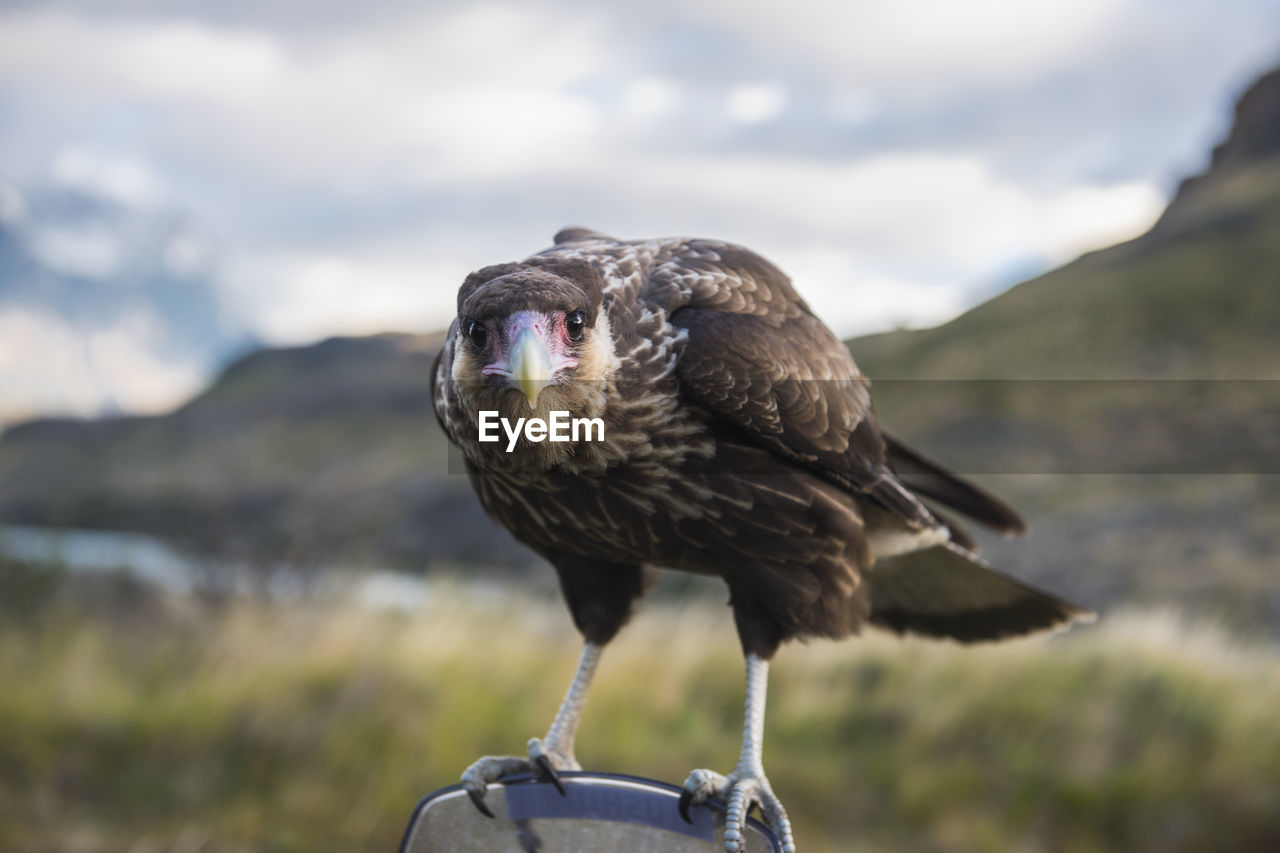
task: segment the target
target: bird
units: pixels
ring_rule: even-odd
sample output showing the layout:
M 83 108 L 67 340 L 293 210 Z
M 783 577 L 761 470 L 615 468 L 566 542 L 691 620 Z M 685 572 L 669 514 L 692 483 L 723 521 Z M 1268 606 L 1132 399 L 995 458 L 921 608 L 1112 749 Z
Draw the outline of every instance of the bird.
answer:
M 658 570 L 675 570 L 722 577 L 746 663 L 742 753 L 729 773 L 695 769 L 681 786 L 680 815 L 714 797 L 726 803 L 725 850 L 741 851 L 747 813 L 757 807 L 787 852 L 796 850 L 791 823 L 763 768 L 762 753 L 769 661 L 785 641 L 850 637 L 866 626 L 969 643 L 1053 630 L 1093 618 L 1090 612 L 986 565 L 953 511 L 1006 536 L 1026 532 L 1025 520 L 1003 500 L 937 465 L 878 424 L 868 382 L 839 338 L 816 316 L 785 274 L 765 257 L 732 242 L 688 237 L 624 240 L 575 226 L 556 233 L 551 247 L 518 261 L 489 265 L 467 276 L 457 294 L 456 314 L 432 372 L 432 404 L 442 428 L 463 458 L 470 482 L 488 514 L 553 567 L 572 621 L 584 639 L 577 670 L 545 736 L 528 740 L 527 756 L 483 756 L 464 771 L 461 784 L 481 812 L 493 817 L 484 800 L 488 785 L 514 773 L 531 772 L 565 792 L 558 773 L 581 769 L 573 750 L 579 719 L 604 649 L 624 626 Z M 520 424 L 562 413 L 603 423 L 572 440 L 546 441 L 528 428 L 503 441 L 480 441 L 480 418 L 485 411 Z

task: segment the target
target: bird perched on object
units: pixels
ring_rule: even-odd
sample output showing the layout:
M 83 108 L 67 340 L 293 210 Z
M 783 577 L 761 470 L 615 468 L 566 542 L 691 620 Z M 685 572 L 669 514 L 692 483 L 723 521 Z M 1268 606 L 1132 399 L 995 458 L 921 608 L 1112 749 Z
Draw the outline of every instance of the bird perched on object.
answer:
M 574 622 L 585 640 L 579 668 L 546 737 L 529 741 L 527 757 L 484 757 L 465 771 L 462 783 L 482 812 L 488 783 L 529 769 L 557 783 L 556 771 L 579 769 L 572 749 L 580 713 L 602 649 L 627 622 L 651 566 L 718 575 L 728 584 L 731 608 L 746 659 L 745 725 L 740 759 L 728 776 L 696 769 L 685 783 L 680 812 L 713 796 L 727 800 L 726 849 L 739 850 L 746 813 L 757 805 L 789 851 L 795 848 L 785 811 L 765 776 L 761 759 L 767 664 L 782 642 L 801 637 L 845 638 L 869 623 L 899 632 L 971 641 L 992 640 L 1055 628 L 1091 614 L 993 570 L 975 556 L 973 542 L 957 524 L 930 507 L 942 504 L 1002 533 L 1022 533 L 1025 523 L 1005 503 L 920 456 L 878 426 L 866 381 L 841 341 L 809 310 L 784 273 L 741 246 L 705 239 L 620 240 L 575 227 L 556 234 L 553 247 L 521 261 L 487 267 L 468 276 L 458 292 L 457 315 L 433 372 L 433 406 L 446 433 L 463 454 L 471 481 L 487 512 L 554 567 Z M 515 420 L 561 413 L 603 421 L 603 436 L 584 434 L 576 441 L 538 441 L 525 432 L 509 442 L 480 441 L 480 411 Z

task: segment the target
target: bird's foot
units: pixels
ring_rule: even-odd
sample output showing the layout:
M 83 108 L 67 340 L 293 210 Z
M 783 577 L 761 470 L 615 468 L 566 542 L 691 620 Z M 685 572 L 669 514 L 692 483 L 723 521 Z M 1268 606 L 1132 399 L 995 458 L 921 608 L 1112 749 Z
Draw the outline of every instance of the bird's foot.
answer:
M 488 817 L 495 817 L 484 801 L 488 784 L 519 773 L 533 773 L 543 780 L 551 782 L 563 796 L 566 792 L 557 774 L 561 771 L 574 771 L 582 769 L 571 752 L 566 752 L 544 744 L 540 738 L 532 738 L 528 743 L 528 757 L 508 756 L 486 756 L 478 759 L 462 773 L 461 782 L 472 802 L 480 812 Z
M 796 849 L 790 823 L 784 808 L 772 789 L 762 769 L 738 767 L 727 777 L 709 770 L 702 769 L 694 770 L 684 784 L 678 808 L 684 820 L 691 822 L 688 810 L 691 805 L 702 805 L 710 796 L 726 801 L 726 820 L 724 841 L 726 853 L 742 853 L 744 846 L 743 828 L 748 814 L 754 806 L 759 806 L 766 822 L 779 838 L 784 853 L 795 853 Z

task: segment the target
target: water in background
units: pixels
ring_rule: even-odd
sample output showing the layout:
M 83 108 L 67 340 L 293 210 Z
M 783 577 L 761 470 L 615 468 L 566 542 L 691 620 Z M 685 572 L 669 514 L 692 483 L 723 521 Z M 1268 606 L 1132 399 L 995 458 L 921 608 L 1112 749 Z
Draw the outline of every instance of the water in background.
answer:
M 129 532 L 38 527 L 21 525 L 0 525 L 0 557 L 38 564 L 57 565 L 76 573 L 119 572 L 173 594 L 187 595 L 200 590 L 215 589 L 222 592 L 265 593 L 274 599 L 287 600 L 315 594 L 328 594 L 340 590 L 353 592 L 355 599 L 370 606 L 414 611 L 429 596 L 428 584 L 423 578 L 387 570 L 355 570 L 337 567 L 321 572 L 300 573 L 283 564 L 266 573 L 222 560 L 215 561 L 177 549 L 150 535 Z

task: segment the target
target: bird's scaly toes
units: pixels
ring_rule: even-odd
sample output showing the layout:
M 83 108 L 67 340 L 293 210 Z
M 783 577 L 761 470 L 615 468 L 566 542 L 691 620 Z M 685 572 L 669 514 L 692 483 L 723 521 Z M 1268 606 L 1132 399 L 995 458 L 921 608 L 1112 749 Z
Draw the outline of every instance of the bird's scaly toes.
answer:
M 530 758 L 539 777 L 552 783 L 561 795 L 567 794 L 558 776 L 558 771 L 574 771 L 581 770 L 581 766 L 571 753 L 566 753 L 551 747 L 546 746 L 540 738 L 532 738 L 528 743 L 528 750 Z
M 567 794 L 557 774 L 561 771 L 581 770 L 580 766 L 572 754 L 565 754 L 554 748 L 547 748 L 539 738 L 533 738 L 528 742 L 529 757 L 509 756 L 484 756 L 470 765 L 462 775 L 461 782 L 469 797 L 478 810 L 487 817 L 495 817 L 484 801 L 488 785 L 509 776 L 532 772 L 545 781 L 551 782 L 562 795 Z
M 737 769 L 727 777 L 709 770 L 699 769 L 692 772 L 684 784 L 679 803 L 680 814 L 687 821 L 692 822 L 689 812 L 690 805 L 702 805 L 710 796 L 726 801 L 726 815 L 724 839 L 726 853 L 742 853 L 744 846 L 743 826 L 752 807 L 759 806 L 766 822 L 780 840 L 784 853 L 795 853 L 796 849 L 790 822 L 780 801 L 772 791 L 768 781 L 762 771 Z
M 484 756 L 470 765 L 462 775 L 461 782 L 472 802 L 481 813 L 490 818 L 496 817 L 484 801 L 488 785 L 504 777 L 531 771 L 532 767 L 529 759 L 513 756 Z

